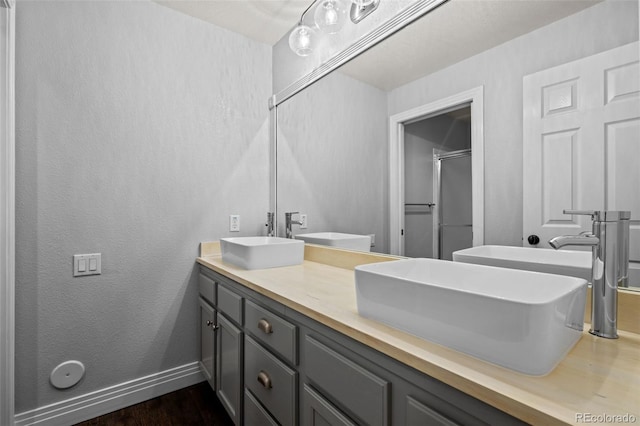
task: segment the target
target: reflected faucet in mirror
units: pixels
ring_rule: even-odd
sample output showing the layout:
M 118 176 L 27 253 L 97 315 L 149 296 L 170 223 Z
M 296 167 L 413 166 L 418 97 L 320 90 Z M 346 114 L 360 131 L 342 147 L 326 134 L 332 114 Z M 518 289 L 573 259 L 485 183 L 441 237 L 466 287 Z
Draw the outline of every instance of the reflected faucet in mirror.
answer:
M 300 220 L 294 220 L 292 219 L 292 215 L 299 214 L 299 212 L 286 212 L 285 215 L 286 234 L 286 238 L 293 238 L 292 225 L 294 224 L 298 225 L 302 225 L 302 221 Z
M 267 212 L 267 221 L 265 225 L 267 228 L 267 236 L 270 237 L 274 237 L 275 235 L 275 229 L 274 225 L 275 217 L 275 213 L 273 212 Z
M 563 210 L 563 214 L 580 215 L 590 215 L 593 222 L 592 232 L 584 232 L 578 235 L 559 236 L 551 239 L 548 243 L 555 249 L 559 249 L 565 246 L 592 246 L 592 295 L 591 326 L 590 333 L 600 337 L 611 338 L 617 338 L 617 287 L 628 287 L 629 245 L 629 233 L 630 211 L 593 211 Z

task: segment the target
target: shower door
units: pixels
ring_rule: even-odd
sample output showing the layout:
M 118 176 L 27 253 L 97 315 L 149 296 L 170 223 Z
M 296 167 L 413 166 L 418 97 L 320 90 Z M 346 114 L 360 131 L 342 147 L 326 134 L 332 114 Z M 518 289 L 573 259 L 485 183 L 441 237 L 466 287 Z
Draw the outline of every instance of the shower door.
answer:
M 434 242 L 433 246 L 434 258 L 452 260 L 452 253 L 457 250 L 472 247 L 472 187 L 471 150 L 465 150 L 446 152 L 434 150 L 434 197 L 436 201 L 434 212 Z

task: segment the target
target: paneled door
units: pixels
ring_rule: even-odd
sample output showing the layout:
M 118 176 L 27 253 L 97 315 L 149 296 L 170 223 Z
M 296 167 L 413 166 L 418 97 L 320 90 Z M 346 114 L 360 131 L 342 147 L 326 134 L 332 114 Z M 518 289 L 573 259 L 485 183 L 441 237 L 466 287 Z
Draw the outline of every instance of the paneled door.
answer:
M 539 235 L 541 247 L 548 247 L 548 240 L 554 236 L 592 230 L 590 217 L 563 215 L 563 209 L 597 210 L 631 210 L 630 260 L 640 262 L 640 91 L 639 42 L 630 44 L 524 77 L 523 84 L 523 245 L 528 246 L 527 236 Z

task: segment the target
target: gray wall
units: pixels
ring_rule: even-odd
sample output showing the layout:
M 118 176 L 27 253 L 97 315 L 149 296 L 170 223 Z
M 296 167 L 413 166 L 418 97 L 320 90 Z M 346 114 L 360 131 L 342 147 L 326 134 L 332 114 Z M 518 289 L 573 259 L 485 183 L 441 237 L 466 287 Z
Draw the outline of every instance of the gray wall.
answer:
M 297 211 L 308 214 L 308 229 L 302 230 L 294 224 L 294 234 L 312 232 L 343 232 L 359 234 L 375 234 L 375 251 L 388 251 L 386 211 L 387 201 L 387 133 L 386 96 L 385 92 L 341 74 L 334 72 L 278 107 L 278 193 L 279 235 L 284 235 L 284 212 Z
M 485 195 L 485 244 L 521 245 L 522 231 L 522 78 L 526 75 L 638 40 L 638 1 L 607 1 L 494 48 L 394 90 L 389 93 L 389 116 L 484 84 Z
M 194 262 L 200 242 L 228 236 L 228 214 L 241 214 L 242 235 L 261 235 L 269 202 L 269 117 L 267 103 L 271 90 L 271 48 L 150 2 L 19 1 L 17 8 L 17 144 L 16 413 L 195 361 L 198 356 L 197 286 Z M 77 358 L 88 368 L 85 378 L 73 389 L 57 392 L 48 382 L 50 371 L 62 361 Z M 102 252 L 102 276 L 72 278 L 72 254 Z

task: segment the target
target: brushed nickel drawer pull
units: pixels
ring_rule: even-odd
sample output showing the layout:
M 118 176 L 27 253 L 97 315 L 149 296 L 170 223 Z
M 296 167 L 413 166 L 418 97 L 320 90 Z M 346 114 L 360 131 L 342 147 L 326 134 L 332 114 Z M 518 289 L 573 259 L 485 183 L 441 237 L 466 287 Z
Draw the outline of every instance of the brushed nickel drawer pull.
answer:
M 270 334 L 273 332 L 272 325 L 265 319 L 260 319 L 258 323 L 258 328 L 266 334 Z
M 258 375 L 257 377 L 257 381 L 266 389 L 271 389 L 272 387 L 272 383 L 270 378 L 267 373 L 261 370 Z

